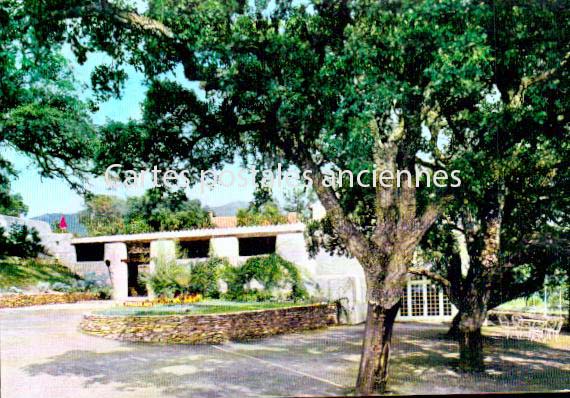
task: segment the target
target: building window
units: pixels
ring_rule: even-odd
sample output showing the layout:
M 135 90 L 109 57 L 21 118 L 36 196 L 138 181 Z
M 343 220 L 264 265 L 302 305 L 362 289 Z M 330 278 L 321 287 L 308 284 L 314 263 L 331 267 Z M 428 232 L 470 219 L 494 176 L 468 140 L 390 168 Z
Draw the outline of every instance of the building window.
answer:
M 401 300 L 400 315 L 403 316 L 407 316 L 409 315 L 408 306 L 408 302 L 407 287 L 406 287 L 403 292 Z
M 83 244 L 75 244 L 76 256 L 77 262 L 83 262 L 104 261 L 104 244 L 100 243 L 87 243 Z
M 446 316 L 451 316 L 452 314 L 452 307 L 449 298 L 446 296 L 448 295 L 443 294 L 443 315 Z
M 423 289 L 423 285 L 418 284 L 414 284 L 410 286 L 411 294 L 411 316 L 424 316 L 424 306 Z
M 251 256 L 271 254 L 275 253 L 276 247 L 276 236 L 271 236 L 269 237 L 241 238 L 239 240 L 239 256 Z
M 439 316 L 439 290 L 436 286 L 432 284 L 427 286 L 427 316 Z
M 205 258 L 209 256 L 210 242 L 209 240 L 191 240 L 187 241 L 179 241 L 180 253 L 180 258 L 184 259 L 201 258 Z

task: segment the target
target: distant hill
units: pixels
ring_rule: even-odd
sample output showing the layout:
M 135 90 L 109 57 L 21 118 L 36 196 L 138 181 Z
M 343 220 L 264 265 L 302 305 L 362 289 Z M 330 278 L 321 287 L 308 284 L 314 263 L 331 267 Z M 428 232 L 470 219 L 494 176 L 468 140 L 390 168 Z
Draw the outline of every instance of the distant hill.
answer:
M 215 216 L 235 216 L 239 209 L 248 207 L 250 203 L 243 201 L 233 201 L 235 202 L 230 202 L 221 206 L 205 206 L 206 209 L 213 212 Z M 76 234 L 80 236 L 87 236 L 87 231 L 84 225 L 79 222 L 79 213 L 72 213 L 70 214 L 64 214 L 68 227 L 68 232 Z M 59 223 L 62 213 L 50 213 L 35 217 L 31 219 L 47 222 L 51 226 L 55 223 Z
M 83 236 L 87 236 L 87 231 L 84 225 L 80 223 L 79 218 L 79 213 L 74 213 L 70 214 L 64 214 L 68 228 L 67 227 L 68 232 Z M 62 215 L 61 213 L 50 213 L 35 217 L 31 219 L 47 222 L 51 227 L 55 223 L 59 223 Z
M 247 208 L 249 205 L 249 203 L 244 201 L 235 201 L 219 206 L 205 206 L 206 209 L 213 212 L 215 216 L 235 216 L 238 210 L 243 208 Z

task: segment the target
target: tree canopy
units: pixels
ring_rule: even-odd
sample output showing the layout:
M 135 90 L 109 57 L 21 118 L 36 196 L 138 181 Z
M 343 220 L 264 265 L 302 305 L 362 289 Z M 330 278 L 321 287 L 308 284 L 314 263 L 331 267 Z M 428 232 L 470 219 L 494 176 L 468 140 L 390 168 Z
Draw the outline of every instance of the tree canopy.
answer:
M 170 231 L 208 227 L 212 225 L 209 213 L 203 208 L 198 200 L 189 200 L 183 191 L 172 192 L 161 190 L 147 190 L 144 195 L 136 197 L 130 197 L 126 200 L 111 195 L 89 195 L 85 202 L 85 208 L 80 214 L 80 220 L 86 227 L 89 235 L 95 236 L 121 234 L 128 234 L 161 231 Z
M 0 146 L 11 148 L 29 157 L 37 167 L 42 177 L 60 177 L 69 181 L 74 188 L 83 190 L 81 179 L 89 169 L 88 160 L 93 152 L 89 143 L 94 141 L 94 134 L 87 105 L 78 98 L 78 86 L 70 72 L 67 62 L 61 53 L 61 45 L 53 39 L 47 47 L 38 43 L 51 38 L 48 32 L 36 28 L 42 23 L 28 7 L 35 7 L 27 2 L 8 0 L 0 3 Z M 8 166 L 6 159 L 0 158 L 0 168 L 6 170 Z M 41 13 L 41 4 L 37 4 L 34 10 Z
M 359 394 L 385 389 L 392 329 L 409 265 L 420 242 L 442 213 L 455 222 L 466 214 L 480 223 L 472 248 L 482 267 L 471 267 L 481 284 L 495 276 L 502 246 L 501 233 L 504 224 L 512 241 L 505 243 L 508 254 L 529 239 L 518 230 L 529 206 L 517 204 L 529 198 L 540 199 L 540 189 L 567 186 L 565 174 L 549 175 L 542 183 L 536 173 L 568 167 L 559 157 L 567 155 L 567 107 L 568 14 L 555 2 L 511 2 L 434 0 L 381 2 L 366 0 L 292 2 L 279 0 L 271 7 L 268 2 L 171 0 L 151 0 L 143 13 L 122 2 L 87 0 L 30 0 L 28 9 L 13 21 L 36 22 L 34 36 L 50 48 L 67 42 L 79 60 L 85 60 L 92 52 L 106 52 L 114 61 L 94 69 L 91 83 L 100 96 L 119 95 L 126 76 L 124 66 L 129 63 L 145 73 L 149 84 L 142 120 L 124 124 L 110 123 L 102 132 L 101 146 L 96 156 L 100 167 L 116 162 L 136 166 L 148 163 L 188 168 L 195 177 L 200 168 L 218 167 L 238 153 L 244 162 L 293 164 L 312 173 L 313 187 L 328 216 L 315 228 L 321 230 L 330 250 L 355 256 L 366 272 L 368 315 L 357 387 Z M 325 170 L 369 171 L 362 179 L 371 186 L 327 186 Z M 460 170 L 463 184 L 459 190 L 427 183 L 440 171 Z M 554 201 L 555 210 L 545 207 L 531 211 L 558 220 L 567 216 L 563 197 Z M 401 185 L 393 177 L 386 187 L 375 170 L 401 173 Z M 200 90 L 182 84 L 167 73 L 182 70 L 186 82 L 200 83 Z M 485 296 L 473 294 L 473 306 L 486 311 Z M 467 330 L 462 344 L 471 347 L 471 334 L 478 330 Z M 553 156 L 542 163 L 538 156 Z M 518 170 L 529 163 L 529 170 Z

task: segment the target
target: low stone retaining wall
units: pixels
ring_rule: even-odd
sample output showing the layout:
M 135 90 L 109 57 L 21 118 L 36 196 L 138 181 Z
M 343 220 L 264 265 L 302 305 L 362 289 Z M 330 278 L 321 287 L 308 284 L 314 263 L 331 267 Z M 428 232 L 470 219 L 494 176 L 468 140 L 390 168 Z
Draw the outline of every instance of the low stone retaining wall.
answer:
M 97 293 L 85 292 L 75 292 L 73 293 L 65 293 L 59 294 L 55 293 L 37 294 L 13 294 L 0 296 L 0 308 L 12 308 L 29 306 L 64 303 L 74 303 L 80 301 L 99 300 L 101 296 Z
M 277 334 L 321 328 L 337 323 L 337 311 L 336 304 L 317 304 L 313 305 L 276 309 L 250 311 L 222 314 L 198 315 L 165 315 L 149 316 L 85 315 L 80 327 L 85 333 L 123 341 L 192 344 L 219 344 L 229 340 L 238 341 L 264 337 Z

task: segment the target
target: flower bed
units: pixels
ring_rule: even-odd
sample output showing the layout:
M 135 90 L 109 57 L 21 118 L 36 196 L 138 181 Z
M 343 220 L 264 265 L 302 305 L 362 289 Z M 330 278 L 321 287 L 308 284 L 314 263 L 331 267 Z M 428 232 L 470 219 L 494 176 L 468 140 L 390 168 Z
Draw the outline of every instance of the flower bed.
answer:
M 219 344 L 229 340 L 238 341 L 264 337 L 277 334 L 321 328 L 337 323 L 337 309 L 335 304 L 315 304 L 294 307 L 213 314 L 163 315 L 109 315 L 101 314 L 85 315 L 80 327 L 83 332 L 90 334 L 123 341 L 190 344 Z
M 141 301 L 127 301 L 123 303 L 123 306 L 130 307 L 151 307 L 159 305 L 167 305 L 188 304 L 200 302 L 204 298 L 199 294 L 186 294 L 171 298 L 165 297 L 158 297 L 153 299 Z
M 56 293 L 34 294 L 12 294 L 0 296 L 0 308 L 12 308 L 29 306 L 53 304 L 66 303 L 73 303 L 81 301 L 96 300 L 101 299 L 100 294 L 91 292 L 75 292 L 71 293 Z

